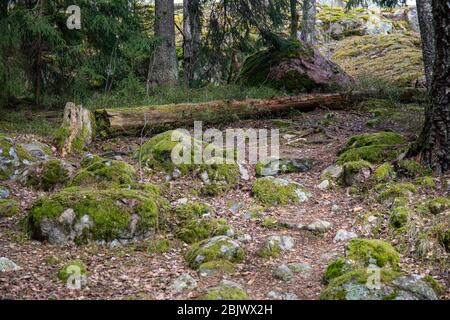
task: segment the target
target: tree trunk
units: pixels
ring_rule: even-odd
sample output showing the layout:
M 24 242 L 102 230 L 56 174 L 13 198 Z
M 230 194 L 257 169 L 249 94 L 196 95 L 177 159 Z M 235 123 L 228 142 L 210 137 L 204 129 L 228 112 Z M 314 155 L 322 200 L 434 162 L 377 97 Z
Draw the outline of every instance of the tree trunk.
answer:
M 196 72 L 198 65 L 198 56 L 201 39 L 201 17 L 200 0 L 184 0 L 183 5 L 183 23 L 184 45 L 183 51 L 184 67 L 184 81 L 189 87 L 195 79 Z
M 101 133 L 107 136 L 122 134 L 129 135 L 140 133 L 143 128 L 147 131 L 155 132 L 190 125 L 195 121 L 202 121 L 206 124 L 231 122 L 237 119 L 257 118 L 274 114 L 282 114 L 293 110 L 310 111 L 320 106 L 330 109 L 342 109 L 354 102 L 370 96 L 378 96 L 379 93 L 363 92 L 355 92 L 351 94 L 318 94 L 293 96 L 270 99 L 248 99 L 241 101 L 235 101 L 223 100 L 199 103 L 190 103 L 119 109 L 99 109 L 95 111 L 95 115 L 97 127 Z
M 178 64 L 176 52 L 175 39 L 174 5 L 174 0 L 155 0 L 155 35 L 159 38 L 161 42 L 155 49 L 153 70 L 152 71 L 151 83 L 154 85 L 176 84 L 178 80 Z
M 424 127 L 418 142 L 422 162 L 432 167 L 435 173 L 439 174 L 450 169 L 450 17 L 449 12 L 450 4 L 450 0 L 432 0 L 432 10 L 434 29 L 435 58 L 430 91 L 430 103 L 426 109 L 426 115 Z
M 298 22 L 299 18 L 297 10 L 297 0 L 290 0 L 290 5 L 291 25 L 291 37 L 295 39 L 299 38 L 298 37 Z
M 42 49 L 43 43 L 42 39 L 42 35 L 39 31 L 36 47 L 36 53 L 34 65 L 35 81 L 34 80 L 35 102 L 36 106 L 40 107 L 41 103 L 42 80 Z M 44 15 L 45 5 L 46 5 L 45 0 L 40 0 L 39 13 L 40 18 Z
M 302 14 L 303 12 L 302 19 L 302 29 L 301 34 L 302 40 L 310 45 L 314 45 L 315 41 L 315 35 L 316 13 L 316 0 L 304 0 L 303 3 Z
M 434 30 L 433 23 L 432 4 L 432 0 L 416 0 L 418 18 L 421 37 L 422 41 L 422 45 L 423 57 L 425 73 L 426 81 L 428 89 L 430 89 L 432 81 L 433 65 L 435 52 L 434 49 Z

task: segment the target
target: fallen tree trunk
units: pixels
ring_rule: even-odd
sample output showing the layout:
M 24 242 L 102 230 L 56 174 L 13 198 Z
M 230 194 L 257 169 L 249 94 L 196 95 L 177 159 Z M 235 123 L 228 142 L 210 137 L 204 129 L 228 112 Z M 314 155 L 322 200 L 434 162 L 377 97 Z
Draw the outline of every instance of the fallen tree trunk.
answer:
M 356 100 L 362 98 L 360 93 L 340 94 L 318 94 L 282 97 L 271 99 L 248 99 L 240 101 L 228 100 L 223 100 L 199 103 L 189 103 L 117 109 L 99 109 L 95 111 L 97 128 L 105 136 L 121 134 L 136 134 L 143 130 L 147 131 L 156 132 L 171 128 L 176 128 L 184 126 L 192 126 L 194 121 L 202 121 L 206 124 L 234 121 L 240 119 L 257 118 L 273 114 L 285 113 L 293 110 L 310 111 L 318 107 L 322 107 L 336 110 L 343 109 Z

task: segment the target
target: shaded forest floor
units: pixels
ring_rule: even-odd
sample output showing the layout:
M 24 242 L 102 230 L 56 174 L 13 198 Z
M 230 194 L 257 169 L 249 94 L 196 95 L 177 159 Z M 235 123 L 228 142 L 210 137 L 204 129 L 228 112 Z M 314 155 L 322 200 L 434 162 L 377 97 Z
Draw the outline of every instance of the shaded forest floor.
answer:
M 0 257 L 7 257 L 19 265 L 21 270 L 11 273 L 0 273 L 0 297 L 10 299 L 189 299 L 199 297 L 209 287 L 216 284 L 223 278 L 239 283 L 246 289 L 250 299 L 269 299 L 271 290 L 279 294 L 292 293 L 300 299 L 317 299 L 324 287 L 323 276 L 328 263 L 334 258 L 343 254 L 346 246 L 345 242 L 333 240 L 338 230 L 353 231 L 360 237 L 380 238 L 397 245 L 399 240 L 384 227 L 376 236 L 368 231 L 363 217 L 369 212 L 380 207 L 373 192 L 350 194 L 348 189 L 338 186 L 325 190 L 318 188 L 323 170 L 335 162 L 339 151 L 350 137 L 361 133 L 387 130 L 400 132 L 408 139 L 414 139 L 421 125 L 422 106 L 413 104 L 397 106 L 389 115 L 381 115 L 370 108 L 356 108 L 352 110 L 340 111 L 317 110 L 313 112 L 293 114 L 281 121 L 277 119 L 238 121 L 232 124 L 233 128 L 280 128 L 282 158 L 315 159 L 315 166 L 308 172 L 282 175 L 307 187 L 311 195 L 308 201 L 294 205 L 263 208 L 259 214 L 250 214 L 258 205 L 250 194 L 255 177 L 255 166 L 247 166 L 251 178 L 247 181 L 242 181 L 226 194 L 215 197 L 202 197 L 197 192 L 201 187 L 201 181 L 185 178 L 181 178 L 167 182 L 163 173 L 151 171 L 144 171 L 144 180 L 162 185 L 165 195 L 174 207 L 186 199 L 190 201 L 198 200 L 210 204 L 217 217 L 224 218 L 238 233 L 251 236 L 241 244 L 247 254 L 244 262 L 237 265 L 233 273 L 215 277 L 202 277 L 190 268 L 183 257 L 189 246 L 170 235 L 164 235 L 170 242 L 170 249 L 164 253 L 148 253 L 143 245 L 138 243 L 115 247 L 95 245 L 58 247 L 33 240 L 15 227 L 26 214 L 34 200 L 47 193 L 24 187 L 13 182 L 8 184 L 13 196 L 20 201 L 21 213 L 13 217 L 0 219 Z M 448 264 L 448 256 L 438 257 L 417 257 L 414 252 L 402 251 L 400 265 L 403 270 L 420 275 L 430 275 L 447 289 L 441 298 L 450 299 Z M 89 274 L 88 286 L 80 290 L 69 290 L 57 277 L 58 271 L 67 261 L 79 258 L 86 263 Z M 256 252 L 270 235 L 290 235 L 295 241 L 295 247 L 277 258 L 266 259 L 259 257 Z M 139 146 L 140 138 L 121 137 L 97 142 L 90 147 L 89 152 L 96 154 L 114 154 L 119 151 L 129 154 Z M 272 275 L 277 266 L 290 263 L 305 263 L 312 267 L 311 271 L 298 274 L 289 282 L 278 280 Z M 282 227 L 285 222 L 308 224 L 318 220 L 331 222 L 332 227 L 322 234 Z M 173 290 L 172 285 L 175 279 L 184 272 L 192 275 L 198 282 L 198 288 L 179 293 Z M 442 183 L 447 177 L 435 178 L 436 188 L 421 190 L 415 197 L 422 199 L 438 195 L 446 195 Z M 43 142 L 52 143 L 47 138 L 26 133 L 15 136 L 18 141 L 29 141 L 34 138 Z M 127 155 L 121 159 L 136 165 Z M 73 162 L 78 163 L 80 158 L 72 158 Z M 266 223 L 272 219 L 278 223 Z M 219 129 L 225 129 L 231 126 L 223 126 Z

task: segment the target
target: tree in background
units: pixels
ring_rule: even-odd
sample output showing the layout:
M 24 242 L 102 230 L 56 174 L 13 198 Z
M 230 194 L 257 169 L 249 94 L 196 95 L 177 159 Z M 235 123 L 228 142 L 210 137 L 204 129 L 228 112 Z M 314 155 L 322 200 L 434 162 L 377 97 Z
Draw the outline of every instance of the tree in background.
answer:
M 187 85 L 191 86 L 196 77 L 197 70 L 199 66 L 199 52 L 201 44 L 202 20 L 201 0 L 184 0 L 183 5 L 183 52 L 184 80 Z
M 297 0 L 290 0 L 290 6 L 291 24 L 290 22 L 291 36 L 292 38 L 297 39 L 298 37 L 298 24 L 299 16 L 297 10 Z
M 432 7 L 432 0 L 416 0 L 416 3 L 422 44 L 423 57 L 427 87 L 430 88 L 432 81 L 432 77 L 434 58 L 435 53 L 434 50 L 434 33 Z
M 303 41 L 311 45 L 315 44 L 315 38 L 316 16 L 316 0 L 303 0 L 302 11 L 302 26 L 301 37 Z
M 155 24 L 154 28 L 156 37 L 160 40 L 155 50 L 151 76 L 151 83 L 159 85 L 175 85 L 178 81 L 179 76 L 178 71 L 178 61 L 176 53 L 175 38 L 174 5 L 174 0 L 155 0 Z

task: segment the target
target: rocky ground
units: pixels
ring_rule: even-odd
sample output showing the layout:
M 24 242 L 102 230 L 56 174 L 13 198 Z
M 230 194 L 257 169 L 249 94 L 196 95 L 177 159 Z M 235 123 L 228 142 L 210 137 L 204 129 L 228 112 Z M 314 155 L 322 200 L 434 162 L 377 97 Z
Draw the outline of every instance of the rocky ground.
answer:
M 147 168 L 133 159 L 132 154 L 148 137 L 137 138 L 123 137 L 96 142 L 85 152 L 129 163 L 135 168 L 138 184 L 153 183 L 161 187 L 161 196 L 167 199 L 169 207 L 165 219 L 149 239 L 141 239 L 122 244 L 117 241 L 89 241 L 77 244 L 70 240 L 59 246 L 47 235 L 41 242 L 32 238 L 22 226 L 36 199 L 56 194 L 65 185 L 74 183 L 73 175 L 79 174 L 82 154 L 64 160 L 74 166 L 67 177 L 47 189 L 41 180 L 33 185 L 19 179 L 2 182 L 3 197 L 17 202 L 18 210 L 4 210 L 0 218 L 0 256 L 15 263 L 11 264 L 4 259 L 0 264 L 0 297 L 4 299 L 184 299 L 229 297 L 240 298 L 247 296 L 252 299 L 318 299 L 326 287 L 324 279 L 329 262 L 346 254 L 348 244 L 352 237 L 382 239 L 395 246 L 400 253 L 398 265 L 391 264 L 392 269 L 424 277 L 442 300 L 450 298 L 448 266 L 448 254 L 443 243 L 429 235 L 428 247 L 418 247 L 408 226 L 419 219 L 426 227 L 436 216 L 421 220 L 412 212 L 404 229 L 393 229 L 391 221 L 395 205 L 379 200 L 380 194 L 388 188 L 393 176 L 379 178 L 385 185 L 371 183 L 380 176 L 374 174 L 381 163 L 369 163 L 369 169 L 359 168 L 351 183 L 346 183 L 341 173 L 335 176 L 323 172 L 337 162 L 338 154 L 350 137 L 364 133 L 385 130 L 398 132 L 408 141 L 417 134 L 416 122 L 420 121 L 421 107 L 416 105 L 388 106 L 377 100 L 350 111 L 336 111 L 318 110 L 308 113 L 291 115 L 287 121 L 278 119 L 238 121 L 232 125 L 236 128 L 280 128 L 282 158 L 307 163 L 305 159 L 314 161 L 311 168 L 277 176 L 287 183 L 295 182 L 301 185 L 307 200 L 292 196 L 288 201 L 268 202 L 254 187 L 256 179 L 255 165 L 244 165 L 249 177 L 244 174 L 225 191 L 215 196 L 206 196 L 202 191 L 206 182 L 193 174 L 168 179 L 165 170 Z M 195 244 L 185 243 L 179 233 L 180 215 L 178 209 L 197 202 L 208 205 L 207 215 L 222 219 L 228 225 L 224 233 L 227 249 L 225 254 L 219 258 L 220 267 L 196 270 L 196 261 L 185 257 L 188 250 L 196 260 Z M 428 178 L 428 187 L 421 183 L 428 174 L 396 180 L 417 185 L 418 192 L 401 192 L 408 200 L 407 210 L 418 211 L 421 204 L 438 196 L 449 198 L 448 177 Z M 65 264 L 80 259 L 87 271 L 87 281 L 77 290 L 67 288 L 61 270 Z M 38 140 L 51 145 L 52 141 L 36 136 L 16 135 L 14 141 L 25 143 Z M 448 207 L 438 209 L 444 225 L 448 222 Z M 110 189 L 111 185 L 94 184 L 93 190 Z M 217 241 L 217 232 L 204 237 L 207 241 Z M 54 145 L 50 158 L 60 157 Z M 397 117 L 386 117 L 383 108 L 392 112 Z M 275 236 L 268 245 L 268 238 Z M 329 295 L 321 298 L 337 298 Z M 423 293 L 422 298 L 431 296 Z

